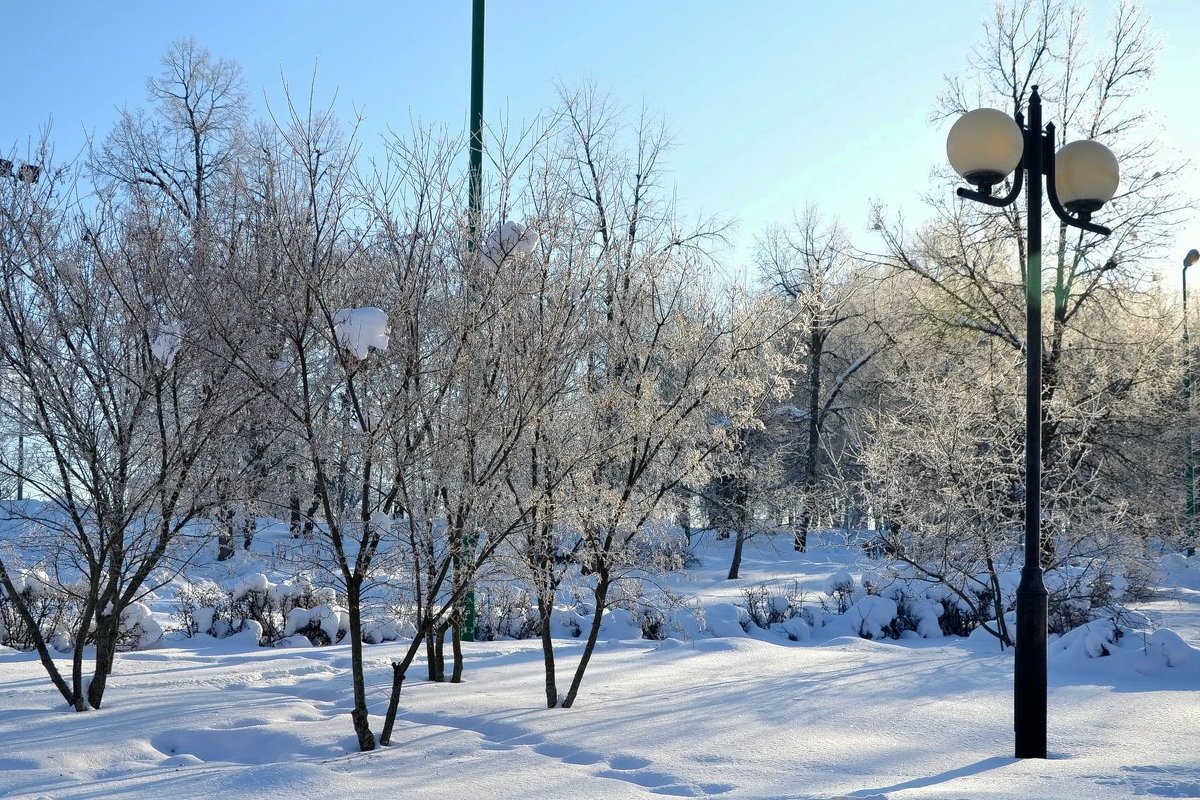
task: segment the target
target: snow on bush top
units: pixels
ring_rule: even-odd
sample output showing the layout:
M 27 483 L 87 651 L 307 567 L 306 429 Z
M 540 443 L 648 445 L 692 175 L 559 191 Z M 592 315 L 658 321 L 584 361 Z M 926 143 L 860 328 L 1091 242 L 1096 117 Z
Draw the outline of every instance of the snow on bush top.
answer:
M 506 221 L 495 228 L 486 241 L 482 249 L 483 256 L 494 266 L 499 266 L 509 255 L 526 255 L 532 252 L 536 246 L 539 239 L 538 234 L 525 226 L 513 221 Z
M 34 597 L 50 597 L 57 594 L 54 583 L 45 571 L 39 569 L 18 571 L 11 576 L 14 589 L 19 593 L 27 592 Z
M 251 592 L 267 592 L 272 586 L 266 575 L 261 573 L 255 573 L 244 576 L 238 580 L 231 591 L 232 598 L 235 602 Z
M 341 309 L 334 313 L 333 318 L 334 332 L 339 346 L 354 354 L 357 359 L 365 359 L 372 347 L 380 351 L 387 351 L 390 336 L 388 315 L 382 310 L 374 307 Z

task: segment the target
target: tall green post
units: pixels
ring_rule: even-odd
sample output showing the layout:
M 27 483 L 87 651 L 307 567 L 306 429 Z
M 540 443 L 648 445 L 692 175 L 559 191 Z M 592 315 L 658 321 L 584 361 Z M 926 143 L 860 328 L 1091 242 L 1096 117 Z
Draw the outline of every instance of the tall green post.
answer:
M 473 252 L 477 249 L 481 216 L 482 190 L 483 80 L 484 30 L 485 0 L 473 0 L 470 120 L 469 175 L 469 214 L 468 218 L 469 234 L 469 250 Z M 472 587 L 465 597 L 462 637 L 464 641 L 474 641 L 476 617 L 475 593 Z M 474 560 L 474 542 L 470 533 L 464 533 L 462 564 L 469 570 Z
M 1191 415 L 1191 355 L 1188 328 L 1187 268 L 1200 260 L 1200 252 L 1192 248 L 1183 260 L 1182 283 L 1183 315 L 1183 386 L 1184 412 L 1186 416 L 1186 449 L 1185 472 L 1186 494 L 1186 514 L 1187 554 L 1192 557 L 1195 553 L 1195 464 L 1194 439 Z

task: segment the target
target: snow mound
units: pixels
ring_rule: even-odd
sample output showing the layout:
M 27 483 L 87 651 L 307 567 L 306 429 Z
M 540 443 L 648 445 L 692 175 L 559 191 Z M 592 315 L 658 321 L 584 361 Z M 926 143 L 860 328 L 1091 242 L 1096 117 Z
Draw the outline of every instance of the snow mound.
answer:
M 708 629 L 714 636 L 723 637 L 745 636 L 745 630 L 742 626 L 742 622 L 744 611 L 739 607 L 731 603 L 720 603 L 707 608 L 705 620 Z
M 890 625 L 897 615 L 898 610 L 896 602 L 892 599 L 875 595 L 867 595 L 851 606 L 843 616 L 860 636 L 875 640 L 885 638 L 884 628 Z
M 1190 664 L 1193 668 L 1200 666 L 1197 650 L 1186 643 L 1175 631 L 1164 628 L 1155 631 L 1146 638 L 1144 669 L 1139 670 L 1145 673 L 1181 668 Z

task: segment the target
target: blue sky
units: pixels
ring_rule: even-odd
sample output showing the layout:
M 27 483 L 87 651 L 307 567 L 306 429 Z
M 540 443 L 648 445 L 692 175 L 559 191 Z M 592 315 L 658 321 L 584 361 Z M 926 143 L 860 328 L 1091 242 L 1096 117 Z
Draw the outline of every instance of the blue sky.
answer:
M 767 223 L 785 221 L 809 202 L 841 220 L 862 248 L 874 246 L 865 222 L 873 198 L 917 221 L 924 212 L 919 199 L 930 190 L 929 172 L 943 162 L 946 124 L 928 122 L 945 73 L 963 71 L 992 3 L 969 0 L 818 2 L 756 0 L 752 2 L 611 0 L 593 2 L 490 0 L 487 12 L 485 117 L 531 118 L 554 101 L 556 80 L 573 87 L 592 81 L 633 113 L 643 104 L 666 117 L 676 143 L 669 165 L 683 206 L 697 212 L 729 214 L 740 220 L 729 261 L 746 262 L 753 238 Z M 86 134 L 104 135 L 122 105 L 143 105 L 145 84 L 171 40 L 191 35 L 216 55 L 238 61 L 255 101 L 278 104 L 280 76 L 306 89 L 315 67 L 317 99 L 336 97 L 344 118 L 357 109 L 366 116 L 362 134 L 368 151 L 389 126 L 404 131 L 413 119 L 465 129 L 469 88 L 469 0 L 295 2 L 74 2 L 43 0 L 4 8 L 5 46 L 0 52 L 0 150 L 23 153 L 49 118 L 59 161 L 81 151 Z M 1164 143 L 1200 165 L 1200 112 L 1195 76 L 1200 76 L 1200 1 L 1148 0 L 1145 5 L 1162 44 L 1157 84 L 1146 99 L 1164 129 Z M 1200 244 L 1200 219 L 1181 226 L 1175 247 L 1163 255 L 1164 271 L 1176 281 L 1183 252 Z M 1109 3 L 1094 1 L 1093 22 L 1102 26 Z

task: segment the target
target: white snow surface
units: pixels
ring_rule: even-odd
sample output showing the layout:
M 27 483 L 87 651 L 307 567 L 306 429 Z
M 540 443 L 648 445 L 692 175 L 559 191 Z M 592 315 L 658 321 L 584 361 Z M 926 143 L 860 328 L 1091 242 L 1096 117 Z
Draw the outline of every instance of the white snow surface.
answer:
M 691 637 L 654 642 L 638 638 L 638 623 L 625 611 L 608 618 L 574 709 L 545 709 L 541 652 L 537 640 L 466 643 L 465 683 L 427 683 L 422 660 L 410 667 L 391 748 L 357 753 L 351 721 L 350 646 L 256 648 L 252 631 L 221 640 L 170 634 L 153 649 L 120 654 L 101 711 L 68 712 L 33 654 L 0 649 L 0 798 L 439 798 L 649 798 L 665 796 L 740 798 L 1110 798 L 1200 797 L 1200 591 L 1172 583 L 1137 608 L 1158 630 L 1116 637 L 1110 624 L 1094 623 L 1051 642 L 1048 760 L 1012 759 L 1012 655 L 986 636 L 867 640 L 838 625 L 811 628 L 797 618 L 767 632 L 749 624 L 741 605 L 743 589 L 787 580 L 815 597 L 832 575 L 861 577 L 860 550 L 830 534 L 814 535 L 807 554 L 792 553 L 789 536 L 748 541 L 740 580 L 725 581 L 732 542 L 704 538 L 695 548 L 703 564 L 684 576 L 668 576 L 672 588 L 698 598 L 706 631 L 688 615 Z M 390 688 L 391 662 L 407 644 L 404 640 L 365 648 L 372 727 L 378 735 Z M 566 634 L 557 643 L 559 690 L 565 692 L 583 642 Z M 258 587 L 266 580 L 254 553 L 211 568 L 244 570 L 232 582 Z M 144 623 L 169 609 L 149 602 L 128 614 Z M 885 609 L 872 599 L 858 619 L 877 623 Z M 1192 565 L 1170 561 L 1166 577 L 1191 576 Z M 264 536 L 254 547 L 268 553 L 274 542 Z

